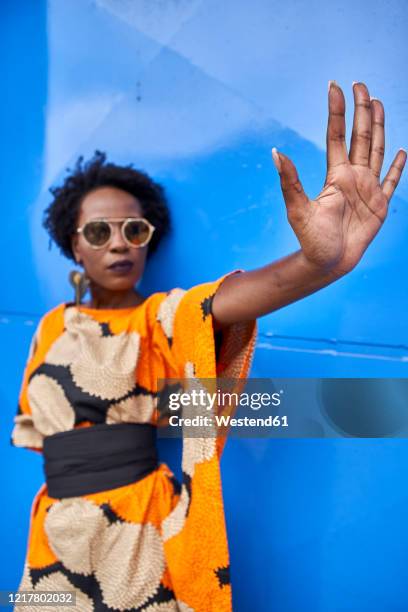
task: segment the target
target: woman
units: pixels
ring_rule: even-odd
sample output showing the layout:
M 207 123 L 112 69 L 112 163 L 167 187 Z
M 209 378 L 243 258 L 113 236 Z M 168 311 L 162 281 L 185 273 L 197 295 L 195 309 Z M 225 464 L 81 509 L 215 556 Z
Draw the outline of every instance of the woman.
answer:
M 345 145 L 345 103 L 342 89 L 333 81 L 329 83 L 329 117 L 327 135 L 327 173 L 324 188 L 315 201 L 306 197 L 290 159 L 273 149 L 272 156 L 280 176 L 289 221 L 299 240 L 301 250 L 265 267 L 248 272 L 235 270 L 215 281 L 185 291 L 179 288 L 145 297 L 135 289 L 148 258 L 170 226 L 163 190 L 143 173 L 105 163 L 105 156 L 99 153 L 86 165 L 79 163 L 62 187 L 53 190 L 55 199 L 46 212 L 45 226 L 64 254 L 83 266 L 85 272 L 75 302 L 62 303 L 44 315 L 33 339 L 24 376 L 12 442 L 44 453 L 46 481 L 33 502 L 26 563 L 19 590 L 75 592 L 77 610 L 121 610 L 221 612 L 231 610 L 231 586 L 219 464 L 225 441 L 223 436 L 183 437 L 182 482 L 178 482 L 168 466 L 157 461 L 154 440 L 161 397 L 158 378 L 184 378 L 199 386 L 200 380 L 227 377 L 242 379 L 248 375 L 255 345 L 256 319 L 326 286 L 354 268 L 386 218 L 389 203 L 406 161 L 406 151 L 399 150 L 383 182 L 379 182 L 384 153 L 384 113 L 381 101 L 371 98 L 364 83 L 353 83 L 355 108 L 350 152 Z M 90 299 L 85 305 L 79 302 L 84 283 L 89 285 Z

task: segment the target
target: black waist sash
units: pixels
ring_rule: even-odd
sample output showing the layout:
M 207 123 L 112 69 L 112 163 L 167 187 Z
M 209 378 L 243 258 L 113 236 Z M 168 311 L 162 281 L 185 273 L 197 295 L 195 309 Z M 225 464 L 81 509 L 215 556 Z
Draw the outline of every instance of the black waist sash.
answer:
M 104 423 L 57 433 L 44 438 L 43 445 L 44 469 L 49 497 L 57 498 L 74 497 L 98 492 L 126 485 L 138 481 L 156 469 L 158 465 L 158 459 L 156 445 L 156 426 L 146 423 L 130 423 L 108 424 Z

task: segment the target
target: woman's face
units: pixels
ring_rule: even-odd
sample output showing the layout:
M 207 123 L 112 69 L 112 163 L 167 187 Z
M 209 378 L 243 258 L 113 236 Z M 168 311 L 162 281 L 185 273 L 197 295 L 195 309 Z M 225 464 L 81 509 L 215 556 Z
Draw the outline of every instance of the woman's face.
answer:
M 107 245 L 99 249 L 93 249 L 79 232 L 72 238 L 72 247 L 77 262 L 82 264 L 88 277 L 97 285 L 111 291 L 125 291 L 132 288 L 142 277 L 144 269 L 148 246 L 137 248 L 130 247 L 121 236 L 121 223 L 112 223 L 113 232 Z M 81 205 L 76 227 L 82 227 L 85 222 L 102 217 L 110 218 L 125 217 L 143 217 L 144 213 L 140 202 L 132 195 L 115 187 L 100 187 L 86 195 Z M 132 265 L 124 269 L 109 268 L 113 263 L 128 259 Z

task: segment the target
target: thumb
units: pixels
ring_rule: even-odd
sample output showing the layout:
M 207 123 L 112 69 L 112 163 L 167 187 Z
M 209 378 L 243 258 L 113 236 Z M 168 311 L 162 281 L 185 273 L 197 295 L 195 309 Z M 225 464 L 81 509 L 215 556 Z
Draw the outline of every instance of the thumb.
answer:
M 291 160 L 285 155 L 277 151 L 274 147 L 272 150 L 272 158 L 280 177 L 281 188 L 285 203 L 289 220 L 291 224 L 301 222 L 305 217 L 307 210 L 306 206 L 309 200 L 304 191 L 295 166 Z

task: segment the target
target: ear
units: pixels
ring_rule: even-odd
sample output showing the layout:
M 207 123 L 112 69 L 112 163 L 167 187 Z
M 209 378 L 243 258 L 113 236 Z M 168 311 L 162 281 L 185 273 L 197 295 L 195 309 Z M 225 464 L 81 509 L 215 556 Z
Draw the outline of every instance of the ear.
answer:
M 76 234 L 72 237 L 71 244 L 72 249 L 76 262 L 80 264 L 81 258 L 78 248 L 78 235 Z

